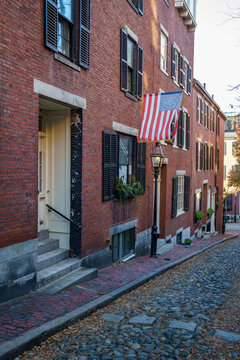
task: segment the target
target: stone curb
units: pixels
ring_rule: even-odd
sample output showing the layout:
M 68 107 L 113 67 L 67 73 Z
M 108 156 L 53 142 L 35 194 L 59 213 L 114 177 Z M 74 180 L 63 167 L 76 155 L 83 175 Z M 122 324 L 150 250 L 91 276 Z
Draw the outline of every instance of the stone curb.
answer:
M 93 300 L 69 313 L 48 322 L 35 329 L 29 331 L 13 340 L 7 342 L 0 346 L 0 360 L 9 360 L 13 359 L 24 352 L 55 334 L 55 333 L 64 329 L 78 320 L 82 319 L 97 310 L 105 306 L 121 296 L 133 290 L 157 276 L 162 274 L 180 264 L 185 262 L 191 258 L 196 256 L 217 245 L 239 236 L 238 234 L 224 238 L 218 241 L 180 259 L 160 267 L 144 275 L 139 278 L 128 283 L 115 290 L 111 291 L 107 294 Z

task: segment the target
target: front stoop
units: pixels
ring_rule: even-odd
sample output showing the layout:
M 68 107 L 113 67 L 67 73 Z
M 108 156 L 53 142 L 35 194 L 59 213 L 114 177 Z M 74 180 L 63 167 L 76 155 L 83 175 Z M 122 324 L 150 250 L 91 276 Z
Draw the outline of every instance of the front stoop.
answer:
M 85 268 L 81 267 L 81 261 L 76 258 L 69 258 L 69 250 L 59 248 L 59 240 L 47 238 L 48 239 L 42 239 L 38 241 L 38 254 L 37 267 L 38 271 L 37 276 L 37 288 L 39 292 L 54 294 L 68 287 L 70 287 L 95 278 L 98 274 L 98 270 L 95 268 Z
M 172 243 L 166 243 L 164 239 L 158 239 L 157 242 L 157 253 L 158 255 L 163 254 L 167 252 L 172 250 L 174 246 L 174 244 Z

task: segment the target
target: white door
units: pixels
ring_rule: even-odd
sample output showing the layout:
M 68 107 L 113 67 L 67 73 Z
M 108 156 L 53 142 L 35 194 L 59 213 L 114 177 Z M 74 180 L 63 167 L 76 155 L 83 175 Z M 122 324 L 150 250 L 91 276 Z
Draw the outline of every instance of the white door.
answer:
M 48 136 L 48 186 L 49 190 L 47 200 L 48 198 L 48 204 L 66 217 L 70 218 L 70 110 L 66 110 L 62 111 L 49 111 L 47 120 Z M 60 239 L 60 247 L 63 248 L 69 249 L 69 241 L 70 223 L 60 215 L 53 211 L 48 212 L 49 233 L 51 237 Z

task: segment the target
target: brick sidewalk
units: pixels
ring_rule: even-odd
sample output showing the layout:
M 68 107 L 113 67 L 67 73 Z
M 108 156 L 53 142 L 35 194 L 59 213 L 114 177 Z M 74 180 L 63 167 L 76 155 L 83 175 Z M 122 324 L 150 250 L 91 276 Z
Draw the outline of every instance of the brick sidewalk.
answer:
M 73 311 L 86 304 L 125 285 L 138 279 L 142 278 L 156 269 L 165 271 L 174 266 L 179 262 L 186 260 L 186 257 L 196 254 L 211 246 L 220 242 L 225 239 L 238 236 L 235 232 L 230 234 L 219 235 L 206 239 L 193 241 L 194 246 L 189 247 L 177 246 L 172 250 L 155 258 L 151 258 L 147 256 L 136 258 L 128 262 L 123 263 L 100 270 L 97 278 L 73 287 L 64 290 L 54 295 L 43 294 L 38 292 L 28 294 L 19 298 L 0 304 L 0 360 L 1 358 L 1 346 L 25 334 L 30 331 Z

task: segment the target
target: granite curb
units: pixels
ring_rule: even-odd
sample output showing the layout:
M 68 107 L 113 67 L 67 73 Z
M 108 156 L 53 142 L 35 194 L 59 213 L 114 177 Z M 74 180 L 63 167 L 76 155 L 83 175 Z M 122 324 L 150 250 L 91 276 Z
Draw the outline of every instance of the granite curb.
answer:
M 48 322 L 34 329 L 29 331 L 13 340 L 7 342 L 0 346 L 0 360 L 9 360 L 13 359 L 25 351 L 45 340 L 50 336 L 54 335 L 55 333 L 64 329 L 78 320 L 82 319 L 97 310 L 105 306 L 125 294 L 135 289 L 141 285 L 177 266 L 217 245 L 234 238 L 236 238 L 240 235 L 236 234 L 227 237 L 205 247 L 195 252 L 175 261 L 171 262 L 152 271 L 124 285 L 117 289 L 110 291 L 108 294 L 102 295 L 98 298 L 93 300 L 86 304 L 66 314 Z

